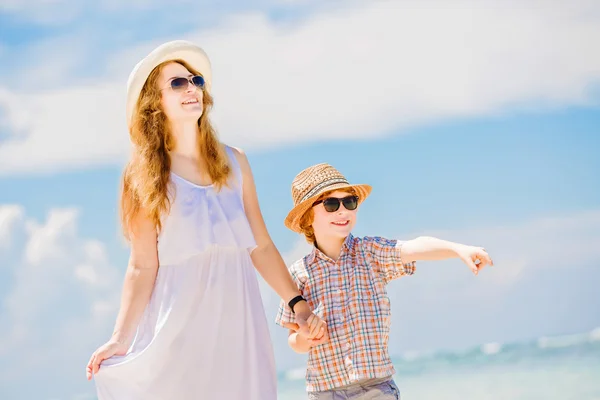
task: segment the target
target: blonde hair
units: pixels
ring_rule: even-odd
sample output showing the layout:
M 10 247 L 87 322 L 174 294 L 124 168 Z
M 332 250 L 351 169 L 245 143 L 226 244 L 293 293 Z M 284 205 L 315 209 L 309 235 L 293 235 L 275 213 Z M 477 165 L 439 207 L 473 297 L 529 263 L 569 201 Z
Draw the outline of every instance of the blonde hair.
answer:
M 312 245 L 316 245 L 316 239 L 313 226 L 312 225 L 314 221 L 314 211 L 311 206 L 300 218 L 299 223 L 300 232 L 304 235 L 307 242 Z M 342 188 L 332 191 L 326 192 L 320 195 L 314 202 L 320 201 L 328 197 L 332 193 L 336 191 L 340 191 L 355 195 L 356 195 L 356 191 L 352 188 Z
M 170 126 L 161 104 L 161 93 L 156 83 L 165 65 L 175 62 L 180 64 L 193 74 L 201 75 L 183 60 L 172 60 L 158 65 L 150 74 L 140 94 L 133 114 L 130 135 L 133 146 L 133 155 L 123 171 L 120 201 L 120 216 L 124 235 L 129 241 L 133 221 L 142 209 L 153 222 L 158 232 L 161 228 L 161 216 L 170 211 L 170 203 L 168 195 L 171 161 L 169 153 L 175 146 L 175 139 L 170 130 Z M 203 91 L 203 112 L 198 122 L 199 133 L 198 144 L 201 157 L 205 162 L 205 167 L 215 187 L 219 189 L 225 184 L 230 173 L 230 169 L 223 145 L 219 141 L 216 133 L 209 120 L 209 113 L 213 105 L 213 98 L 207 91 Z

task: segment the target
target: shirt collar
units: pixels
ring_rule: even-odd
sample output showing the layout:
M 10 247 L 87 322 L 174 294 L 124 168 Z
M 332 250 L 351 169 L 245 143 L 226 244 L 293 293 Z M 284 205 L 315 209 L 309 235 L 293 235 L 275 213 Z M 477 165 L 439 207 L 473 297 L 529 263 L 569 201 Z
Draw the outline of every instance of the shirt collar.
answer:
M 313 245 L 312 252 L 308 256 L 307 261 L 309 265 L 312 265 L 317 259 L 330 260 L 330 258 L 320 251 L 317 247 Z M 350 233 L 346 238 L 343 243 L 341 251 L 340 256 L 347 252 L 348 252 L 352 249 L 354 241 L 354 236 Z

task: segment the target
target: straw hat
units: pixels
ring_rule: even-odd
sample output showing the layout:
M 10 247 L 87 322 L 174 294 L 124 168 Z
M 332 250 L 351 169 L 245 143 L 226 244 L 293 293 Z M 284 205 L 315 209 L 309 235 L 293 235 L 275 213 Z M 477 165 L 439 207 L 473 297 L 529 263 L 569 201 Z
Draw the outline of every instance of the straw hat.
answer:
M 128 126 L 130 126 L 134 109 L 142 89 L 148 77 L 154 68 L 165 61 L 180 59 L 188 63 L 193 68 L 202 74 L 205 80 L 205 90 L 210 91 L 212 76 L 211 64 L 207 55 L 204 50 L 191 42 L 183 40 L 177 40 L 162 44 L 156 48 L 135 66 L 129 76 L 127 84 L 127 90 L 126 113 Z
M 322 163 L 310 167 L 302 171 L 294 178 L 291 189 L 294 206 L 285 219 L 285 226 L 294 231 L 300 233 L 300 220 L 305 213 L 311 208 L 321 194 L 345 188 L 353 188 L 359 198 L 359 202 L 364 201 L 369 195 L 372 189 L 371 185 L 361 184 L 350 184 L 346 178 L 337 170 L 329 164 Z

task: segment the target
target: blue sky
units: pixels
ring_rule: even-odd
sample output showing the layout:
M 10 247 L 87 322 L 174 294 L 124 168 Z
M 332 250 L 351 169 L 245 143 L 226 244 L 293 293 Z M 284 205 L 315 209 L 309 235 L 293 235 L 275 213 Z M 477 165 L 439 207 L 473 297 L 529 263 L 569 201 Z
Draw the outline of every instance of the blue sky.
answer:
M 431 3 L 426 8 L 410 1 L 338 2 L 289 1 L 221 2 L 217 5 L 180 1 L 169 6 L 150 0 L 139 0 L 127 6 L 110 1 L 101 3 L 24 1 L 0 3 L 0 333 L 0 393 L 2 398 L 87 399 L 94 389 L 83 377 L 88 355 L 111 333 L 128 252 L 120 237 L 116 213 L 118 181 L 129 147 L 124 122 L 125 81 L 134 63 L 158 43 L 177 38 L 192 39 L 206 48 L 214 63 L 216 104 L 213 119 L 224 142 L 246 149 L 256 178 L 262 210 L 272 237 L 288 262 L 308 250 L 302 238 L 285 229 L 282 221 L 291 205 L 289 186 L 296 172 L 316 162 L 330 162 L 355 182 L 372 184 L 375 190 L 360 212 L 355 234 L 372 234 L 407 239 L 425 234 L 487 247 L 497 266 L 475 278 L 457 261 L 419 264 L 416 275 L 389 285 L 394 313 L 390 350 L 395 354 L 441 348 L 459 349 L 484 343 L 535 339 L 541 336 L 592 330 L 600 325 L 600 303 L 596 291 L 600 261 L 600 56 L 595 48 L 600 33 L 599 8 L 593 1 L 576 1 L 563 8 L 532 2 L 488 2 L 469 7 L 462 3 Z M 300 367 L 304 359 L 287 349 L 284 331 L 272 324 L 272 333 L 279 369 Z M 273 321 L 278 299 L 261 280 L 267 317 Z

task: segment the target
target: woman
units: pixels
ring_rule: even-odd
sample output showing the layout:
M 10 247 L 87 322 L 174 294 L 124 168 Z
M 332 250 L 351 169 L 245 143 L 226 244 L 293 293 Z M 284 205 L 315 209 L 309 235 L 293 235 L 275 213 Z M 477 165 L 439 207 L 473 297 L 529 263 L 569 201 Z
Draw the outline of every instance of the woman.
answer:
M 121 216 L 125 235 L 131 244 L 131 254 L 123 288 L 121 307 L 111 339 L 94 352 L 87 366 L 87 378 L 95 377 L 99 399 L 157 400 L 172 399 L 276 399 L 276 376 L 271 342 L 254 267 L 285 302 L 289 302 L 304 333 L 316 341 L 326 335 L 325 323 L 313 314 L 301 297 L 279 253 L 269 236 L 262 217 L 248 160 L 240 150 L 220 144 L 209 121 L 208 113 L 213 103 L 210 93 L 211 71 L 210 61 L 202 49 L 185 40 L 162 44 L 136 65 L 129 78 L 127 98 L 127 117 L 134 153 L 124 172 L 121 199 Z

